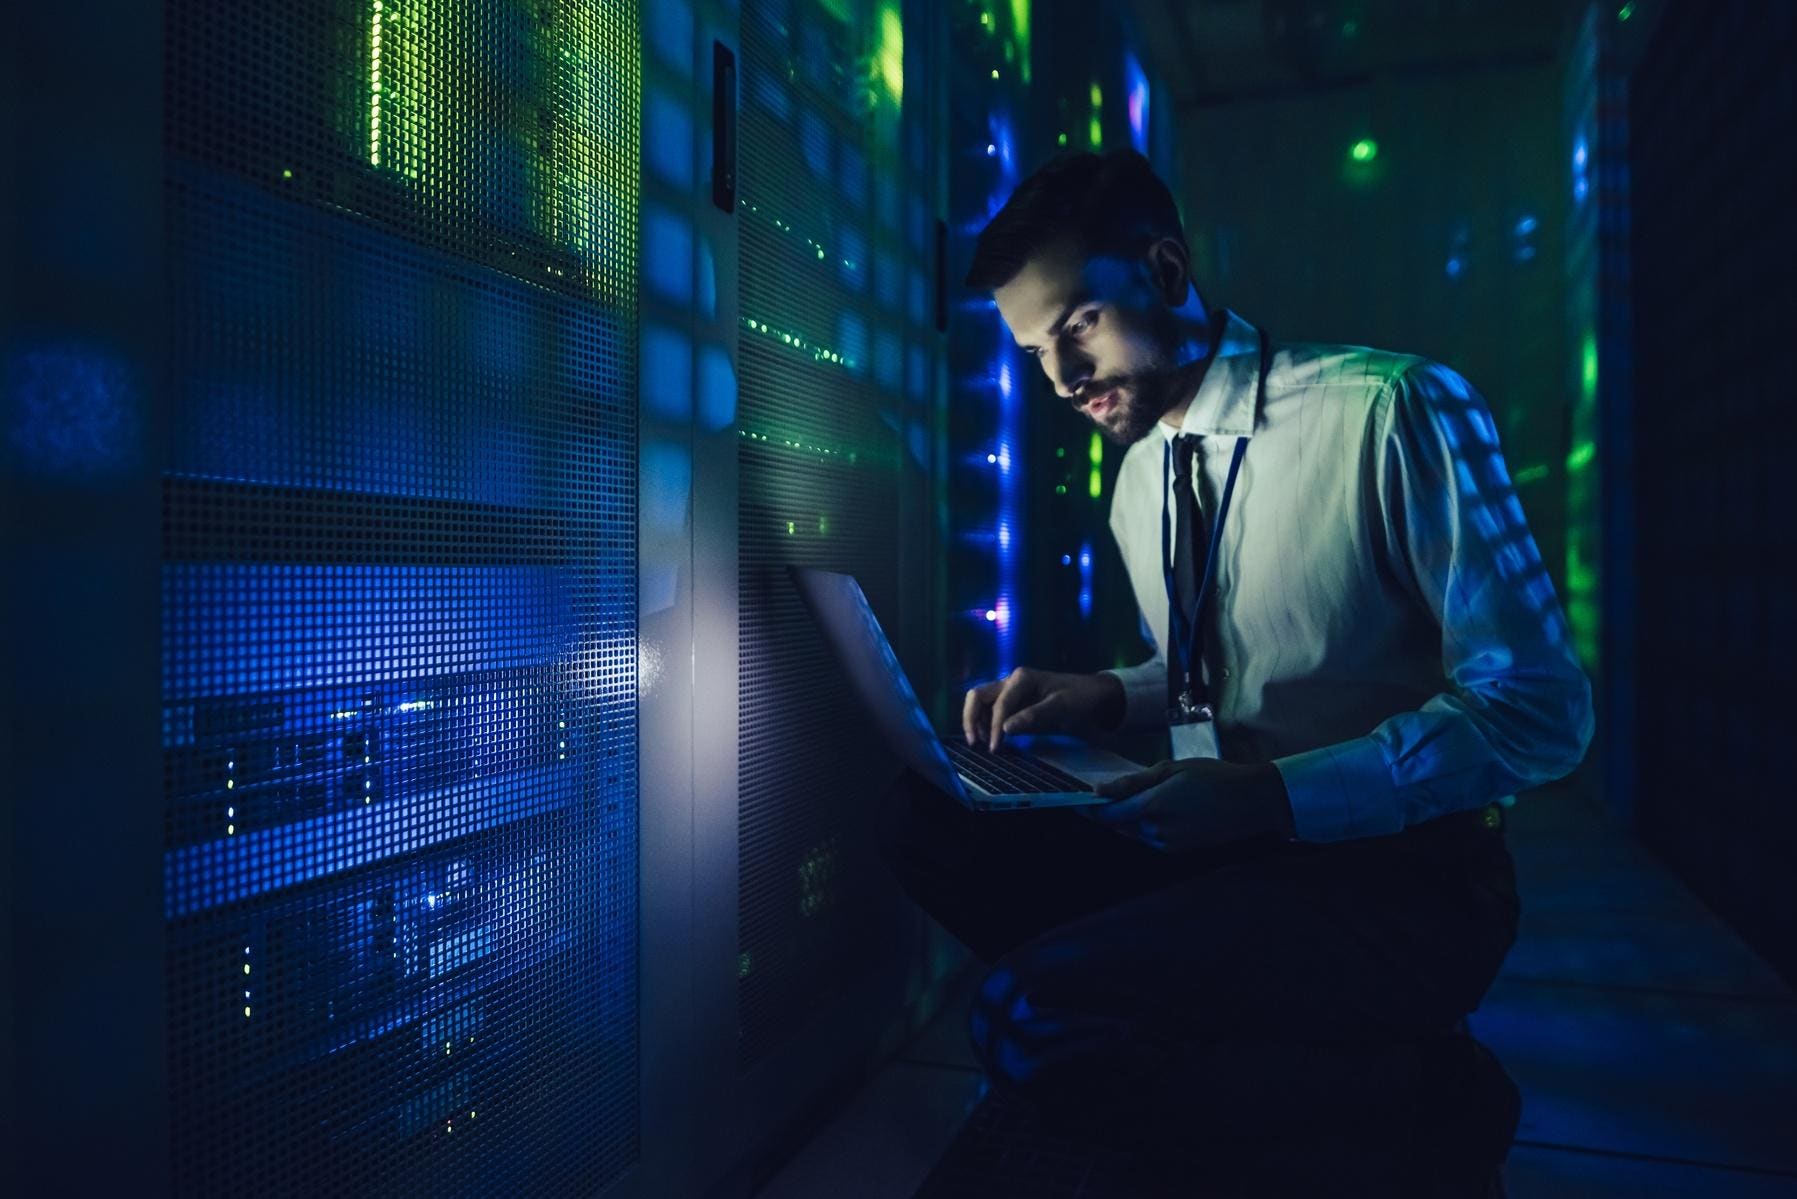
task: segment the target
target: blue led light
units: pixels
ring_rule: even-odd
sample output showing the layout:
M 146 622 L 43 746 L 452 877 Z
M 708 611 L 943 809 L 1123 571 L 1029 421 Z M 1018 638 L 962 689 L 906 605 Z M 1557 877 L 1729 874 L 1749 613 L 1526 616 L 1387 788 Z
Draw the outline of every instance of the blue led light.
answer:
M 1144 70 L 1134 54 L 1126 53 L 1124 67 L 1127 99 L 1126 103 L 1132 145 L 1136 152 L 1146 155 L 1148 151 L 1148 142 L 1150 107 L 1150 93 L 1148 80 Z
M 1072 562 L 1072 556 L 1064 553 L 1061 557 L 1061 562 L 1063 566 L 1070 566 Z

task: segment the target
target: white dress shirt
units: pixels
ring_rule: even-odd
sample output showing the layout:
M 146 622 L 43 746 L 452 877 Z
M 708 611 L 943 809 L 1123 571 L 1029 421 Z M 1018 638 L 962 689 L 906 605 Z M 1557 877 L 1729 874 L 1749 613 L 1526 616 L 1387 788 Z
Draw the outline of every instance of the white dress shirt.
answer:
M 1356 347 L 1303 344 L 1275 346 L 1263 403 L 1257 402 L 1258 330 L 1230 312 L 1223 337 L 1178 431 L 1163 422 L 1127 450 L 1113 492 L 1109 521 L 1157 653 L 1148 662 L 1115 671 L 1128 696 L 1125 728 L 1166 727 L 1168 606 L 1162 570 L 1163 457 L 1168 439 L 1182 432 L 1201 435 L 1193 481 L 1208 526 L 1238 438 L 1249 438 L 1222 534 L 1205 635 L 1205 677 L 1217 714 L 1215 728 L 1172 726 L 1174 757 L 1214 753 L 1237 763 L 1274 763 L 1284 779 L 1300 841 L 1330 841 L 1386 834 L 1463 809 L 1477 808 L 1568 774 L 1582 759 L 1594 729 L 1590 686 L 1500 452 L 1494 423 L 1483 399 L 1454 371 L 1419 357 Z

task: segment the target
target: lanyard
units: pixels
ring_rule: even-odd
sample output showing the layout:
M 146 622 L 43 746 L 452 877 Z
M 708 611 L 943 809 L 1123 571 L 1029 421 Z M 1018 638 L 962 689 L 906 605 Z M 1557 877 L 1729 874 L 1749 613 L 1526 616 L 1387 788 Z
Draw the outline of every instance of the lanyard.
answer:
M 1168 496 L 1171 489 L 1172 440 L 1168 438 L 1163 455 L 1163 501 L 1161 547 L 1170 621 L 1169 655 L 1183 669 L 1183 685 L 1174 705 L 1168 710 L 1169 723 L 1180 724 L 1214 719 L 1214 709 L 1209 702 L 1202 675 L 1203 634 L 1201 616 L 1215 573 L 1221 536 L 1239 470 L 1247 447 L 1247 438 L 1238 436 L 1226 482 L 1211 529 L 1196 597 L 1195 610 L 1188 615 L 1178 601 L 1171 545 L 1172 530 Z M 1256 386 L 1259 406 L 1263 408 L 1271 345 L 1264 330 L 1258 332 L 1260 355 Z M 1195 472 L 1203 467 L 1195 462 Z

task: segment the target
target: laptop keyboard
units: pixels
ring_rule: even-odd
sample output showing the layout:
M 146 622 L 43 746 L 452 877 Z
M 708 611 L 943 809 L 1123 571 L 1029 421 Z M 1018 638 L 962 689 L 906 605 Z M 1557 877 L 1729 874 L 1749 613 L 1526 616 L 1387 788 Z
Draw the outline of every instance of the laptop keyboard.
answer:
M 941 737 L 943 747 L 957 771 L 992 794 L 1038 794 L 1092 791 L 1092 785 L 1029 754 L 1002 750 L 995 754 L 983 748 L 968 747 L 958 734 Z

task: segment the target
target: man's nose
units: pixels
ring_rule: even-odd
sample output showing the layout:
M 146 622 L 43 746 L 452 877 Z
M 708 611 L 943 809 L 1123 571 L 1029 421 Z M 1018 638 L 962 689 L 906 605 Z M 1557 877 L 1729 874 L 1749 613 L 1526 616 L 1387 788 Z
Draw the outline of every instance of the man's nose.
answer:
M 1063 398 L 1071 400 L 1092 378 L 1092 363 L 1078 354 L 1071 354 L 1061 357 L 1044 353 L 1044 367 L 1058 394 Z

